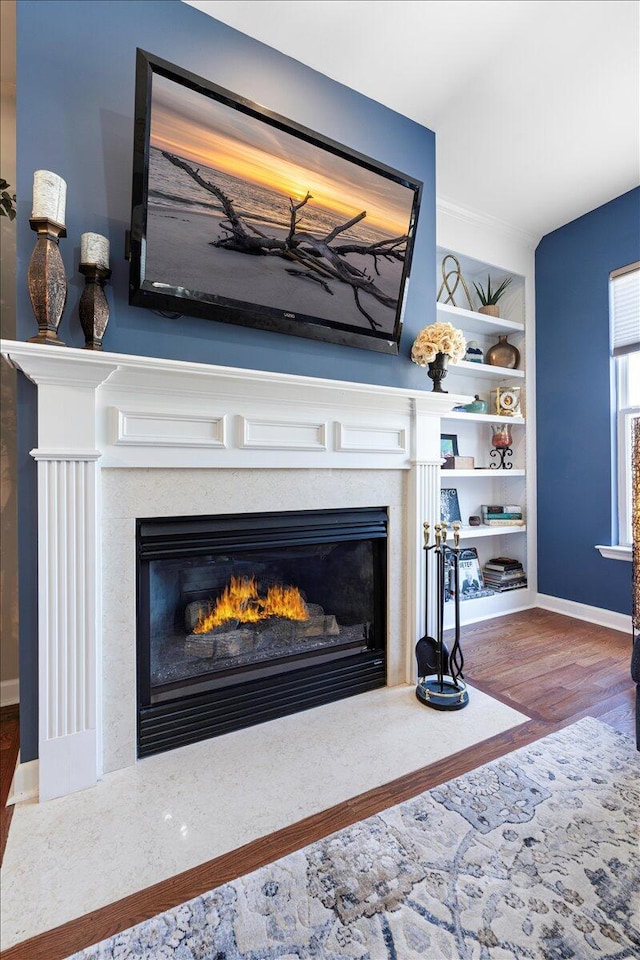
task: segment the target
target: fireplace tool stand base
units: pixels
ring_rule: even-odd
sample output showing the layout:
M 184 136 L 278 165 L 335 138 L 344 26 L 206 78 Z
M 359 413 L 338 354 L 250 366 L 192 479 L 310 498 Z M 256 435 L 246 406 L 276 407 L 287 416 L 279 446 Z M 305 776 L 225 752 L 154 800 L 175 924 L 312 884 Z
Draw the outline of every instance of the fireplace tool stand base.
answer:
M 441 711 L 450 710 L 458 710 L 464 708 L 469 703 L 469 695 L 464 681 L 456 680 L 449 676 L 444 676 L 441 683 L 436 675 L 421 678 L 416 688 L 416 697 L 425 705 Z

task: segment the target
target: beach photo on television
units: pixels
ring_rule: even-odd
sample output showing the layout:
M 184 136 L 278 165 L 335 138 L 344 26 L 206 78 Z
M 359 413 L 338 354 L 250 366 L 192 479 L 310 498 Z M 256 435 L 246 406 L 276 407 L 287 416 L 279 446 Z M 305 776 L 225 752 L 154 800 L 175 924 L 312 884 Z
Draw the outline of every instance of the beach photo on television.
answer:
M 414 191 L 407 186 L 165 77 L 153 76 L 148 181 L 148 209 L 144 281 L 159 290 L 185 289 L 193 299 L 202 294 L 295 314 L 391 336 L 396 323 L 414 207 Z

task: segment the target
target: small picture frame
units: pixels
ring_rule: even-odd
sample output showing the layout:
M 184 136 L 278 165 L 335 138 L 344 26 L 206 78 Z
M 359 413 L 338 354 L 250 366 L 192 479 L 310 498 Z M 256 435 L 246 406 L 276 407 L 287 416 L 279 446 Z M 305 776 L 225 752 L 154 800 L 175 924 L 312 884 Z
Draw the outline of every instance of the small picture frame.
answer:
M 449 524 L 457 521 L 461 521 L 461 516 L 457 488 L 441 488 L 440 501 L 440 515 L 441 520 Z
M 458 444 L 458 437 L 454 434 L 441 434 L 440 441 L 441 439 L 441 455 L 445 460 L 459 455 Z

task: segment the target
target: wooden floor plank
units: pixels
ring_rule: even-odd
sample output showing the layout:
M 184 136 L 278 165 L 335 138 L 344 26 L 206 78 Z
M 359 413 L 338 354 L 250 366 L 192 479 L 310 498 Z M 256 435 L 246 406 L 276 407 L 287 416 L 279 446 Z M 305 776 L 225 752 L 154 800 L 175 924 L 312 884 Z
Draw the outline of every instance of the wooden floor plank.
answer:
M 3 960 L 58 960 L 234 878 L 243 875 L 349 825 L 519 748 L 584 716 L 596 716 L 633 738 L 635 734 L 635 688 L 629 673 L 631 647 L 628 635 L 537 608 L 464 628 L 462 639 L 466 678 L 471 685 L 533 718 L 528 722 L 459 753 L 290 826 L 246 846 L 86 915 L 3 952 Z
M 13 811 L 13 805 L 7 807 L 7 800 L 16 765 L 19 747 L 19 708 L 17 704 L 0 708 L 0 866 L 3 859 Z

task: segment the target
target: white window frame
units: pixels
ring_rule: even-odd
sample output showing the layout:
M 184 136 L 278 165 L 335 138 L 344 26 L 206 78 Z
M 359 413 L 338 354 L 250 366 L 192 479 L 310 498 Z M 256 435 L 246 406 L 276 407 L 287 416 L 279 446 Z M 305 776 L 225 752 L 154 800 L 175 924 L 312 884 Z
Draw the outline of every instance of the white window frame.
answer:
M 617 471 L 618 505 L 618 545 L 631 548 L 632 544 L 632 420 L 640 416 L 640 406 L 618 407 L 617 418 Z M 617 375 L 617 400 L 628 397 L 628 356 L 616 357 Z
M 632 429 L 633 421 L 640 416 L 640 406 L 631 406 L 628 402 L 630 398 L 629 383 L 629 354 L 622 353 L 612 358 L 615 389 L 615 409 L 616 413 L 613 458 L 616 467 L 617 481 L 617 545 L 596 545 L 602 556 L 607 558 L 631 561 L 633 536 L 632 531 Z M 637 263 L 610 274 L 610 324 L 612 324 L 613 314 L 612 282 L 616 275 L 637 270 Z

